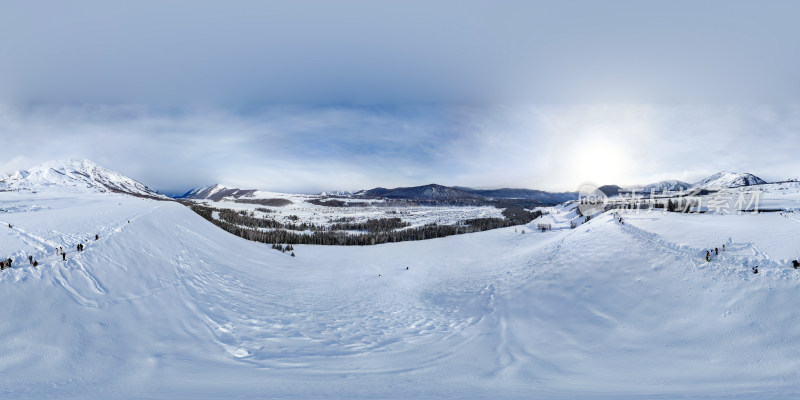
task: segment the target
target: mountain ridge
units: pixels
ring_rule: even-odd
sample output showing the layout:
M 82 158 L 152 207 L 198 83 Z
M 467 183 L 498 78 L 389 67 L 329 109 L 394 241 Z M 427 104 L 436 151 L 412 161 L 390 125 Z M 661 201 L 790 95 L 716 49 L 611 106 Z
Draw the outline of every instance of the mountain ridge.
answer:
M 121 173 L 103 167 L 87 159 L 51 160 L 27 170 L 17 170 L 0 178 L 0 191 L 26 190 L 30 191 L 47 190 L 55 188 L 65 188 L 75 191 L 87 191 L 123 193 L 141 197 L 147 197 L 162 200 L 169 200 L 169 198 L 151 189 L 147 186 Z

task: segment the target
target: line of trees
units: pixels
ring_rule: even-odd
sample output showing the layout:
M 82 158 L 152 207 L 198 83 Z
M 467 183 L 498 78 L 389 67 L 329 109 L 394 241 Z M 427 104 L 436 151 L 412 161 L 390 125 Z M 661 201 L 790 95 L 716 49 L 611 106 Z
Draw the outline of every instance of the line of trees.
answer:
M 485 218 L 469 219 L 458 225 L 444 225 L 430 224 L 413 228 L 398 230 L 394 229 L 407 227 L 408 223 L 396 218 L 372 219 L 364 223 L 346 223 L 334 224 L 330 229 L 311 224 L 283 224 L 267 218 L 254 218 L 247 213 L 215 208 L 192 203 L 189 207 L 200 216 L 228 232 L 249 240 L 264 243 L 281 244 L 352 245 L 370 245 L 406 241 L 423 240 L 481 231 L 528 223 L 544 213 L 537 211 L 532 212 L 522 209 L 507 209 L 503 211 L 504 218 Z M 362 229 L 345 229 L 367 231 L 361 234 L 349 234 L 340 230 L 332 230 L 333 227 L 349 227 L 357 226 Z M 258 228 L 272 228 L 267 232 Z M 214 212 L 218 212 L 219 218 L 214 218 Z M 296 230 L 307 231 L 301 233 Z
M 400 218 L 395 217 L 391 218 L 369 219 L 365 222 L 356 223 L 354 222 L 343 222 L 332 224 L 329 228 L 329 230 L 336 231 L 344 231 L 348 230 L 352 231 L 381 232 L 388 232 L 393 230 L 410 226 L 410 224 L 401 220 Z

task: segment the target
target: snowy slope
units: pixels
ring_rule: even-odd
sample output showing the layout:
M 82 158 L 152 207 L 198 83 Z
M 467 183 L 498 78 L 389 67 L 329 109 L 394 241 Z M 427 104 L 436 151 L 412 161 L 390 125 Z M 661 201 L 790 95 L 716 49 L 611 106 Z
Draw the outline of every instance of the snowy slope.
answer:
M 694 184 L 692 187 L 697 189 L 714 190 L 729 188 L 734 188 L 738 187 L 765 184 L 766 182 L 754 175 L 747 173 L 720 172 L 710 176 Z
M 117 194 L 0 192 L 0 256 L 14 257 L 14 267 L 0 272 L 0 395 L 4 398 L 409 398 L 796 398 L 800 393 L 800 316 L 795 309 L 800 274 L 786 265 L 800 250 L 800 214 L 690 215 L 667 213 L 624 215 L 624 226 L 606 213 L 575 229 L 535 232 L 536 220 L 521 235 L 510 228 L 433 240 L 364 247 L 295 246 L 297 258 L 223 232 L 179 204 Z M 730 251 L 707 263 L 702 256 L 707 248 L 725 243 Z M 553 222 L 569 220 L 571 211 L 554 207 Z M 58 261 L 54 247 L 68 248 L 67 261 Z M 42 264 L 35 269 L 22 261 L 32 254 Z M 78 242 L 87 244 L 84 253 L 72 251 Z M 762 267 L 759 276 L 749 272 L 753 264 Z
M 102 167 L 89 160 L 70 159 L 70 160 L 51 161 L 30 169 L 17 171 L 0 178 L 0 191 L 21 190 L 31 191 L 52 189 L 73 191 L 96 192 L 118 192 L 141 196 L 167 199 L 141 183 L 114 171 Z

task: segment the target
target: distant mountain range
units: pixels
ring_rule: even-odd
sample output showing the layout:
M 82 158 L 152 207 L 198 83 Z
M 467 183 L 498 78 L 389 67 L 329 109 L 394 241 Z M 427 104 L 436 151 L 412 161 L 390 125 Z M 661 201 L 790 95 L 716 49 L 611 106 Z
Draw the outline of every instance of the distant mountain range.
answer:
M 543 191 L 527 189 L 512 189 L 508 188 L 491 190 L 482 190 L 463 187 L 451 187 L 435 184 L 429 184 L 421 186 L 392 188 L 384 188 L 380 187 L 353 193 L 341 191 L 331 192 L 323 192 L 315 196 L 326 197 L 368 199 L 379 199 L 404 200 L 422 204 L 460 204 L 465 205 L 472 204 L 476 205 L 489 203 L 499 200 L 525 200 L 529 203 L 556 204 L 577 199 L 577 192 L 552 193 Z M 212 185 L 191 190 L 175 198 L 184 199 L 220 201 L 224 199 L 243 201 L 243 198 L 253 198 L 258 190 L 231 188 L 219 185 Z
M 622 187 L 615 185 L 605 185 L 597 188 L 608 197 L 619 195 L 621 193 L 629 193 L 635 190 L 638 194 L 645 194 L 653 192 L 658 194 L 672 192 L 695 190 L 707 192 L 733 188 L 766 184 L 767 182 L 753 174 L 747 173 L 720 172 L 701 180 L 693 184 L 689 184 L 678 180 L 667 180 L 642 186 L 636 186 Z
M 436 201 L 453 201 L 476 200 L 486 200 L 485 197 L 465 190 L 434 184 L 431 184 L 422 186 L 393 188 L 395 189 L 378 188 L 357 192 L 356 195 L 360 197 L 376 198 L 415 200 Z
M 378 188 L 357 192 L 354 196 L 370 198 L 399 199 L 421 202 L 462 203 L 482 203 L 501 200 L 526 200 L 530 203 L 551 204 L 557 204 L 577 199 L 577 192 L 566 192 L 554 193 L 537 190 L 507 188 L 486 190 L 463 187 L 451 187 L 435 184 L 421 186 L 393 188 L 394 189 Z
M 667 180 L 663 181 L 646 185 L 640 190 L 644 193 L 648 193 L 652 192 L 659 193 L 676 191 L 687 190 L 692 187 L 692 185 L 678 180 Z
M 508 200 L 519 200 L 527 203 L 550 204 L 558 204 L 578 198 L 578 192 L 551 192 L 529 189 L 506 188 L 498 189 L 477 189 L 457 186 L 451 187 L 435 184 L 418 186 L 391 188 L 378 187 L 353 193 L 341 191 L 331 192 L 322 192 L 318 196 L 324 197 L 405 200 L 425 204 L 487 204 L 493 202 Z M 764 184 L 763 180 L 749 173 L 719 172 L 692 185 L 678 180 L 666 180 L 642 186 L 623 187 L 616 185 L 605 185 L 597 188 L 609 197 L 636 190 L 637 193 L 664 193 L 682 191 L 693 189 L 712 191 L 727 188 Z M 217 184 L 192 190 L 177 198 L 204 199 L 218 201 L 227 198 L 235 200 L 244 197 L 252 197 L 256 190 L 248 189 L 228 188 Z
M 459 189 L 493 199 L 519 199 L 534 200 L 542 203 L 557 204 L 577 199 L 577 192 L 551 192 L 529 189 L 517 189 L 509 188 L 482 190 L 468 188 L 458 187 Z
M 72 159 L 61 161 L 51 161 L 27 170 L 20 170 L 0 177 L 0 191 L 28 190 L 33 191 L 53 189 L 78 191 L 115 192 L 159 199 L 169 199 L 134 179 L 102 167 L 89 160 Z M 440 205 L 468 205 L 522 203 L 527 204 L 557 204 L 577 199 L 578 192 L 548 192 L 537 190 L 508 188 L 483 190 L 466 187 L 451 187 L 435 184 L 429 184 L 424 186 L 402 187 L 389 189 L 380 187 L 353 193 L 341 191 L 324 193 L 309 196 L 363 199 L 383 199 L 408 201 L 420 204 Z M 652 190 L 658 193 L 695 189 L 709 191 L 766 184 L 764 180 L 750 173 L 719 172 L 691 185 L 677 180 L 668 180 L 638 187 L 622 187 L 615 185 L 604 185 L 598 189 L 608 196 L 614 196 L 634 189 L 641 193 L 648 193 Z M 267 192 L 251 189 L 229 188 L 218 184 L 191 190 L 175 198 L 219 201 L 226 199 L 239 202 L 256 202 L 260 204 L 275 205 L 290 204 L 284 194 Z

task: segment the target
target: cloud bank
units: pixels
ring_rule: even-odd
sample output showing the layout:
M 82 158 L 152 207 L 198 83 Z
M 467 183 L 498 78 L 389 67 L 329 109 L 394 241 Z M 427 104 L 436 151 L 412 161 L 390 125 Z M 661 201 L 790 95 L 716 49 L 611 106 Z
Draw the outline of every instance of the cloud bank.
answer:
M 380 186 L 406 186 L 433 183 L 491 188 L 520 187 L 554 190 L 573 190 L 584 182 L 627 184 L 648 183 L 663 179 L 679 179 L 691 182 L 721 170 L 748 171 L 770 181 L 800 176 L 800 106 L 653 106 L 619 105 L 454 107 L 271 107 L 245 114 L 217 109 L 154 110 L 149 108 L 100 106 L 73 108 L 0 108 L 0 129 L 3 139 L 2 171 L 26 168 L 51 159 L 84 157 L 127 174 L 158 190 L 174 193 L 213 183 L 291 192 L 317 192 L 325 190 L 355 190 Z

